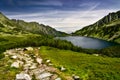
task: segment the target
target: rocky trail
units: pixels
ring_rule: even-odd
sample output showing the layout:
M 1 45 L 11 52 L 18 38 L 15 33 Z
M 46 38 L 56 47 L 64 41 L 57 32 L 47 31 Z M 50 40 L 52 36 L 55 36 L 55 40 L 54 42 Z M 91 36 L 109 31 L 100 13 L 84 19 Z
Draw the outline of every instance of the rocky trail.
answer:
M 20 72 L 16 74 L 15 80 L 63 80 L 60 75 L 59 73 L 60 73 L 66 69 L 63 67 L 61 68 L 61 72 L 56 68 L 53 67 L 53 65 L 49 59 L 44 61 L 43 60 L 40 56 L 39 53 L 40 48 L 36 48 L 29 47 L 25 48 L 18 48 L 14 49 L 6 50 L 6 52 L 4 52 L 5 56 L 6 57 L 10 58 L 9 62 L 11 62 L 11 67 L 13 67 L 19 69 L 20 67 L 21 71 L 18 71 Z M 70 77 L 66 77 L 66 79 L 64 80 L 74 80 Z

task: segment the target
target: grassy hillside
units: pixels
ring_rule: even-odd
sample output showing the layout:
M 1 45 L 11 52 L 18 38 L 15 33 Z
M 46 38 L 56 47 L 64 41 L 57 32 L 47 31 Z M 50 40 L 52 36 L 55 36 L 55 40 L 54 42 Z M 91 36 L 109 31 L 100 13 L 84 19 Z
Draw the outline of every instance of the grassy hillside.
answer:
M 50 59 L 56 68 L 57 66 L 58 70 L 61 66 L 63 66 L 67 69 L 64 73 L 68 74 L 72 76 L 72 74 L 79 75 L 81 79 L 86 80 L 119 80 L 120 78 L 120 71 L 119 73 L 120 69 L 120 58 L 114 58 L 104 57 L 92 55 L 81 53 L 79 53 L 67 50 L 60 50 L 55 48 L 47 47 L 43 47 L 45 46 L 41 47 L 40 54 L 44 59 Z
M 16 23 L 16 24 L 20 26 L 19 28 L 22 30 L 23 30 L 36 34 L 48 35 L 53 36 L 63 36 L 68 35 L 66 33 L 58 31 L 51 27 L 47 25 L 36 23 L 38 22 L 26 22 L 22 20 L 17 20 L 13 19 L 12 21 Z
M 76 51 L 77 47 L 73 46 L 73 44 L 64 40 L 63 42 L 63 40 L 53 39 L 53 38 L 48 36 L 48 38 L 46 35 L 46 37 L 42 35 L 33 34 L 35 35 L 31 34 L 25 34 L 23 35 L 1 35 L 0 38 L 0 52 L 2 52 L 8 49 L 19 47 L 34 46 L 39 46 L 43 45 L 46 46 L 50 46 L 62 49 L 73 49 L 74 50 L 75 49 Z M 78 47 L 79 51 L 83 49 L 79 48 Z
M 53 27 L 52 29 L 52 27 L 37 23 L 38 22 L 26 22 L 22 20 L 17 20 L 13 19 L 11 20 L 1 13 L 0 14 L 0 34 L 26 34 L 30 33 L 37 34 L 45 35 L 54 36 L 64 36 L 68 34 L 55 30 Z
M 87 26 L 80 30 L 78 30 L 74 33 L 73 34 L 73 35 L 77 35 L 86 36 L 93 37 L 106 40 L 110 41 L 114 41 L 115 42 L 120 43 L 120 11 L 119 11 L 115 13 L 111 13 L 101 19 L 95 23 L 91 25 Z
M 34 47 L 43 46 L 48 46 L 57 48 L 65 50 L 70 50 L 78 52 L 86 52 L 87 54 L 87 50 L 85 50 L 79 47 L 73 45 L 72 43 L 65 40 L 55 39 L 53 37 L 40 35 L 34 34 L 29 34 L 15 35 L 7 35 L 3 34 L 5 35 L 0 35 L 0 53 L 4 52 L 5 50 L 10 49 L 16 48 L 19 47 L 26 47 L 30 46 Z M 0 54 L 0 56 L 1 55 L 3 54 Z M 93 51 L 94 53 L 94 50 Z

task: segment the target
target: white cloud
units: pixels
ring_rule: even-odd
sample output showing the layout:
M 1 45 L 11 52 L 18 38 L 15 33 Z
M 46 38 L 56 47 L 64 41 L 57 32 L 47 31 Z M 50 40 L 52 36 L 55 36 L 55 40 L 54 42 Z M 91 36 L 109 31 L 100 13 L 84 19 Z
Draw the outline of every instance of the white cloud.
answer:
M 86 11 L 76 10 L 78 11 L 49 11 L 45 13 L 41 12 L 33 13 L 13 15 L 8 15 L 8 17 L 16 19 L 22 19 L 29 22 L 31 21 L 35 21 L 43 24 L 49 25 L 57 29 L 58 30 L 69 32 L 71 32 L 79 29 L 84 27 L 85 26 L 89 25 L 95 22 L 100 19 L 106 15 L 110 12 L 113 12 L 117 10 L 94 10 L 96 6 L 100 5 L 98 4 L 95 5 Z

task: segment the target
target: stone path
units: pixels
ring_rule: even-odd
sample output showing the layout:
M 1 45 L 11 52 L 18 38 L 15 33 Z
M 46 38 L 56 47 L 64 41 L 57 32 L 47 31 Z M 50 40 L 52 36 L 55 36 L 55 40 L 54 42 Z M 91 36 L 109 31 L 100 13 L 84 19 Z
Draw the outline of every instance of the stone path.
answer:
M 11 65 L 11 67 L 20 68 L 22 68 L 22 71 L 20 73 L 16 74 L 16 80 L 61 80 L 61 79 L 56 72 L 56 68 L 55 68 L 51 66 L 49 66 L 43 63 L 43 59 L 39 56 L 37 55 L 39 54 L 33 54 L 32 51 L 33 53 L 33 49 L 32 47 L 28 47 L 26 48 L 20 48 L 8 50 L 5 52 L 4 51 L 5 56 L 10 57 L 12 60 L 13 58 L 13 61 Z M 52 65 L 52 63 L 50 63 L 50 60 L 47 60 L 47 64 L 48 63 Z M 39 49 L 41 48 L 36 48 Z

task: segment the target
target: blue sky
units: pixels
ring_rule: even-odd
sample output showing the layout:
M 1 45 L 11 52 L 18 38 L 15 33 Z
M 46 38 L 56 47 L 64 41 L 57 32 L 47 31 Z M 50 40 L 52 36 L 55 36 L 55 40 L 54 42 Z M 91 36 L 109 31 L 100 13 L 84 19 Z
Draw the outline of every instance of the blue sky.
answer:
M 110 12 L 115 12 L 119 10 L 120 10 L 120 0 L 1 0 L 0 3 L 0 11 L 5 14 L 5 15 L 11 19 L 13 18 L 16 19 L 21 19 L 29 22 L 31 21 L 35 21 L 44 24 L 49 25 L 56 29 L 61 31 L 70 32 L 80 29 L 85 26 L 93 23 L 100 19 L 104 16 L 108 14 Z

